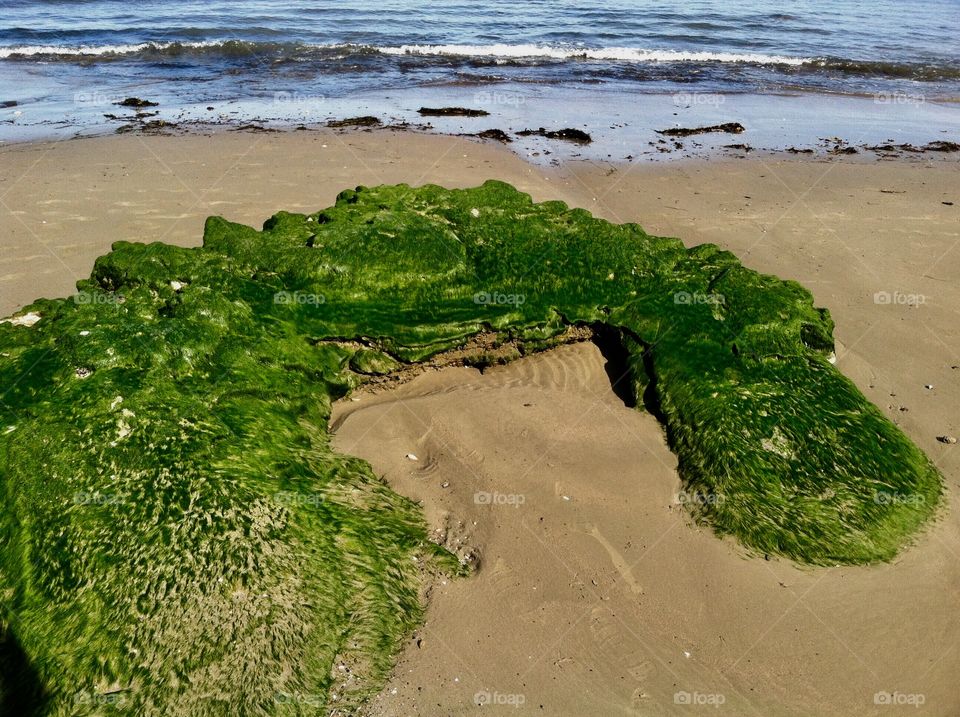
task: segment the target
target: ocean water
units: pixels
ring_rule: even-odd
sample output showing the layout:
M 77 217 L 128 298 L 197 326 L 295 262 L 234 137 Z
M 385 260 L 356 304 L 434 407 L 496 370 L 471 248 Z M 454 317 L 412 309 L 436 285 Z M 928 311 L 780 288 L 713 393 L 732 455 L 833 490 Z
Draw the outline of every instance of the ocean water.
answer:
M 960 98 L 960 0 L 797 1 L 683 0 L 670 4 L 615 0 L 592 6 L 569 0 L 411 2 L 407 0 L 317 2 L 285 0 L 3 0 L 0 17 L 0 137 L 17 137 L 17 130 L 33 126 L 68 126 L 101 119 L 115 99 L 135 94 L 192 113 L 230 102 L 235 117 L 262 115 L 268 102 L 270 119 L 293 118 L 322 101 L 328 109 L 349 106 L 349 99 L 440 88 L 494 98 L 499 87 L 533 95 L 554 88 L 593 88 L 622 95 L 674 95 L 745 94 L 773 95 L 810 93 L 881 98 L 887 104 L 952 102 Z

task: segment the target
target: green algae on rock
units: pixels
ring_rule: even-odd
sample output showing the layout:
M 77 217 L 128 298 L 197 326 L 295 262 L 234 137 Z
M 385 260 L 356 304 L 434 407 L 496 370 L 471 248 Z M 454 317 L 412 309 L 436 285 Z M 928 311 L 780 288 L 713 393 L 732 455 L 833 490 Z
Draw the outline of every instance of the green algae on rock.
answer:
M 676 239 L 648 236 L 637 224 L 614 225 L 558 202 L 535 203 L 507 184 L 491 182 L 467 191 L 402 185 L 344 191 L 333 207 L 308 216 L 279 212 L 260 230 L 209 218 L 202 248 L 118 242 L 68 300 L 39 300 L 0 327 L 0 491 L 0 626 L 8 632 L 1 664 L 31 675 L 40 715 L 267 715 L 350 714 L 383 682 L 400 643 L 419 621 L 425 576 L 463 570 L 454 556 L 430 542 L 419 507 L 392 492 L 364 461 L 333 452 L 328 433 L 331 402 L 361 384 L 493 333 L 528 351 L 548 346 L 571 327 L 594 327 L 618 338 L 626 352 L 636 397 L 661 419 L 678 460 L 685 501 L 696 517 L 753 550 L 811 564 L 866 563 L 892 558 L 940 504 L 941 478 L 924 454 L 831 365 L 833 321 L 800 284 L 759 274 L 711 244 L 687 249 Z

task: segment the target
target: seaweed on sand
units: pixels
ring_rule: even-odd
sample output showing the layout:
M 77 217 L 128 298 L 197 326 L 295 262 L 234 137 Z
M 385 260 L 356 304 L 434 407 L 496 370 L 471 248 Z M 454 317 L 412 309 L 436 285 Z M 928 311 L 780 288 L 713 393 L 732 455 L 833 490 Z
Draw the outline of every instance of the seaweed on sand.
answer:
M 759 274 L 711 244 L 687 249 L 677 239 L 648 236 L 637 224 L 614 225 L 558 202 L 540 203 L 498 181 L 466 191 L 402 185 L 344 191 L 333 207 L 310 215 L 278 213 L 259 231 L 218 218 L 208 219 L 202 248 L 118 242 L 68 300 L 38 300 L 0 328 L 0 496 L 0 616 L 44 695 L 38 714 L 287 715 L 351 712 L 383 681 L 400 642 L 419 621 L 424 576 L 432 571 L 459 572 L 459 562 L 429 539 L 419 508 L 390 490 L 363 461 L 332 451 L 327 428 L 332 403 L 370 375 L 433 357 L 490 330 L 537 347 L 572 326 L 602 326 L 621 341 L 629 359 L 633 391 L 663 420 L 694 515 L 751 549 L 813 564 L 862 563 L 890 559 L 940 503 L 941 478 L 920 450 L 831 365 L 833 321 L 800 284 Z

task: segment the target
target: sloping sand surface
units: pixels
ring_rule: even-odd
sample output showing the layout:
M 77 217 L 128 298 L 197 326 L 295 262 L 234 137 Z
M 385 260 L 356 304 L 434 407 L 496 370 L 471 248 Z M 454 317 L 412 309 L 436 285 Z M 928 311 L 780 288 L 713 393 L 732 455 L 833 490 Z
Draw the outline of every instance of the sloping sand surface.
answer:
M 429 373 L 402 387 L 339 404 L 334 420 L 337 450 L 365 457 L 400 492 L 423 502 L 430 524 L 452 549 L 476 548 L 481 560 L 474 576 L 434 586 L 426 623 L 404 652 L 393 679 L 371 709 L 377 715 L 453 715 L 482 713 L 568 715 L 655 715 L 696 714 L 775 715 L 959 714 L 960 698 L 956 689 L 960 628 L 955 617 L 960 570 L 956 524 L 938 525 L 895 564 L 866 568 L 801 569 L 785 562 L 747 555 L 734 543 L 692 525 L 678 502 L 680 487 L 675 460 L 654 417 L 626 407 L 613 391 L 603 356 L 592 342 L 568 346 L 483 373 L 461 367 Z M 877 692 L 922 696 L 922 707 L 875 705 Z

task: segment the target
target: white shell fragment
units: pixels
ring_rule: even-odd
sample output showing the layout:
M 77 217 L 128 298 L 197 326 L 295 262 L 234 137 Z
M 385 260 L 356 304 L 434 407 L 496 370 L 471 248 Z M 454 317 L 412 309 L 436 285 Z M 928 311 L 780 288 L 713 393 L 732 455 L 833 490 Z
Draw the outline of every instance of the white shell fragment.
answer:
M 9 323 L 15 326 L 24 326 L 29 327 L 34 325 L 42 318 L 40 314 L 35 312 L 29 312 L 21 316 L 13 317 L 0 321 L 0 323 Z

